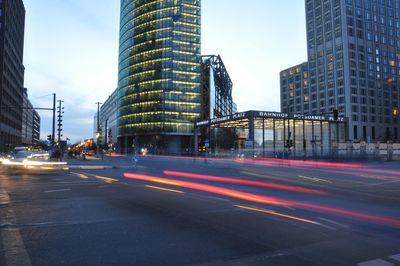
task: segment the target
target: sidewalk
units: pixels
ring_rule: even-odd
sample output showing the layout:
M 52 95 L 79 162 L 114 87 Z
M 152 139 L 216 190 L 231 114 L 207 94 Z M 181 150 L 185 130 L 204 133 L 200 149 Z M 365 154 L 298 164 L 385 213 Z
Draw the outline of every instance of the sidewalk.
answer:
M 113 169 L 134 169 L 139 167 L 135 166 L 131 161 L 131 158 L 126 156 L 114 157 L 106 155 L 102 159 L 95 156 L 86 156 L 86 160 L 81 159 L 69 158 L 65 159 L 65 163 L 66 161 L 69 169 L 96 170 Z

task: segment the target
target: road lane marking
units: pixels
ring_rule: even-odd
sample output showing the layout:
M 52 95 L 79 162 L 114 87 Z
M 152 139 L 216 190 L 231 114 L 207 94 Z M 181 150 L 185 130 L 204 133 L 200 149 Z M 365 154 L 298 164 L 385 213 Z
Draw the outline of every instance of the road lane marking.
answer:
M 182 194 L 186 193 L 185 192 L 177 190 L 169 189 L 155 186 L 147 185 L 144 186 L 146 187 L 158 190 L 164 191 L 177 193 Z
M 388 181 L 375 183 L 364 185 L 367 186 L 376 186 L 388 184 L 400 182 L 400 180 L 395 180 L 393 181 Z
M 98 179 L 100 179 L 106 182 L 107 183 L 111 183 L 118 182 L 119 180 L 114 178 L 106 177 L 98 175 L 92 174 L 84 174 L 73 172 L 70 173 L 73 174 L 83 179 L 88 179 L 90 175 L 91 176 L 92 176 Z
M 112 183 L 117 182 L 120 180 L 112 178 L 96 175 L 93 175 L 95 178 L 100 179 L 108 183 Z
M 83 179 L 88 179 L 89 177 L 83 174 L 74 172 L 71 172 L 71 174 L 72 174 L 79 177 Z
M 26 265 L 30 266 L 31 264 L 30 258 L 26 250 L 22 237 L 18 228 L 8 228 L 0 230 L 0 234 L 2 241 L 3 248 L 6 265 Z M 0 215 L 0 224 L 6 224 L 10 225 L 15 224 L 16 218 L 13 208 L 9 207 L 6 215 Z M 8 194 L 5 190 L 0 190 L 0 205 L 10 203 L 10 199 Z
M 263 213 L 269 214 L 273 215 L 290 219 L 307 223 L 309 223 L 317 225 L 321 225 L 320 223 L 310 220 L 293 216 L 288 215 L 276 212 L 263 209 L 256 208 L 239 205 L 234 205 L 235 207 L 243 209 L 250 210 Z
M 330 184 L 334 182 L 327 180 L 315 177 L 310 177 L 302 175 L 298 175 L 298 177 L 305 179 L 312 180 L 318 182 L 323 182 L 330 183 Z
M 3 190 L 0 190 L 0 204 L 2 205 L 9 204 L 10 202 L 10 198 L 7 192 Z
M 52 190 L 44 191 L 44 193 L 49 193 L 60 192 L 71 191 L 71 189 L 60 189 L 56 190 Z
M 363 262 L 356 264 L 359 266 L 392 266 L 396 264 L 391 263 L 381 259 L 376 259 L 372 260 Z
M 219 198 L 221 197 L 208 196 L 208 198 L 221 201 L 230 202 L 230 200 L 229 199 Z
M 394 259 L 392 260 L 400 261 L 400 254 L 396 254 L 396 255 L 389 256 L 389 258 Z
M 256 173 L 254 173 L 246 171 L 242 171 L 239 173 L 246 175 L 248 175 L 258 177 L 277 180 L 283 180 L 281 179 L 280 178 L 267 175 Z
M 331 230 L 337 231 L 338 230 L 334 227 L 324 224 L 321 223 L 320 226 Z
M 103 170 L 106 168 L 103 166 L 82 166 L 78 169 L 85 170 Z
M 334 221 L 326 218 L 320 217 L 316 217 L 319 219 L 326 222 L 339 226 L 344 228 L 348 228 L 346 229 L 350 228 L 350 226 Z
M 295 211 L 296 209 L 292 207 L 285 205 L 283 205 L 281 206 L 290 210 Z

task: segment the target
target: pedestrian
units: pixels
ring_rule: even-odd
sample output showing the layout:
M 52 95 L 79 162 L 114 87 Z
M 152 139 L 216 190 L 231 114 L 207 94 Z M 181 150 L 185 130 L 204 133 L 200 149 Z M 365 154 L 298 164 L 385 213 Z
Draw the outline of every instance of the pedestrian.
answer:
M 132 159 L 131 159 L 135 169 L 137 168 L 137 165 L 138 161 L 139 161 L 137 156 L 136 155 L 135 153 L 132 157 Z

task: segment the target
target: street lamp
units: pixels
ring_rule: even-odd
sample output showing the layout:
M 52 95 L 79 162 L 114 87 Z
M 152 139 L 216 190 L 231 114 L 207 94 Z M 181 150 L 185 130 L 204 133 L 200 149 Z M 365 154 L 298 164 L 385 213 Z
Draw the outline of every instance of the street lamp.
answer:
M 97 156 L 99 156 L 100 152 L 100 139 L 101 135 L 100 120 L 100 105 L 103 103 L 98 102 L 94 103 L 97 104 L 97 125 L 96 140 L 97 152 Z

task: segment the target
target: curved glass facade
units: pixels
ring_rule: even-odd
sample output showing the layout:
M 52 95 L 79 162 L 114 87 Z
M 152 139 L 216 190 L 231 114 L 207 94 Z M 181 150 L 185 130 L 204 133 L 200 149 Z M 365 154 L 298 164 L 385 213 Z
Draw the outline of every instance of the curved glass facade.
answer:
M 118 124 L 120 137 L 143 136 L 180 135 L 192 135 L 194 121 L 200 116 L 201 106 L 201 82 L 200 77 L 201 69 L 200 32 L 200 0 L 121 0 L 120 40 L 119 69 L 118 89 L 119 103 Z

